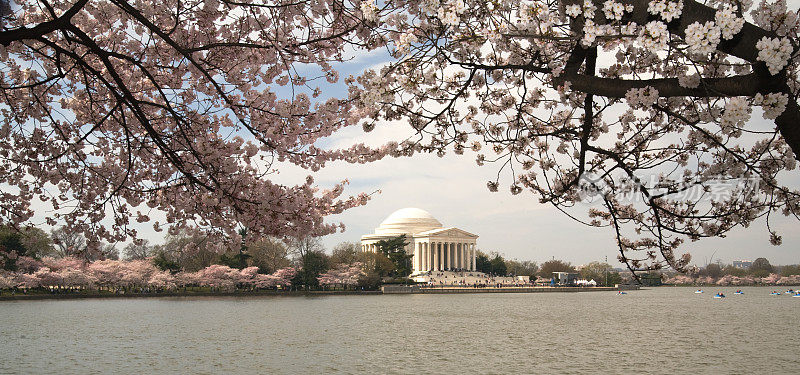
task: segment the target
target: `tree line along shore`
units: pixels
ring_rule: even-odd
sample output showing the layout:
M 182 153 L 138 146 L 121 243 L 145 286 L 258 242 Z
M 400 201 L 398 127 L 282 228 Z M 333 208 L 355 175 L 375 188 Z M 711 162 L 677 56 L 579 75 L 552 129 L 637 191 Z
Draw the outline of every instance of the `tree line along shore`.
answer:
M 167 236 L 163 244 L 151 245 L 146 241 L 130 243 L 120 251 L 110 245 L 91 247 L 82 236 L 59 228 L 48 233 L 36 228 L 21 230 L 0 226 L 0 296 L 26 296 L 40 295 L 66 296 L 204 295 L 283 294 L 332 291 L 347 292 L 375 291 L 385 284 L 413 284 L 408 277 L 411 272 L 410 257 L 404 250 L 406 239 L 402 236 L 379 242 L 377 253 L 360 252 L 358 244 L 349 242 L 340 243 L 328 252 L 315 237 L 285 241 L 268 237 L 248 238 L 244 230 L 241 242 L 234 244 L 208 237 L 199 231 L 189 231 Z M 578 272 L 582 278 L 596 280 L 600 287 L 632 282 L 629 275 L 616 271 L 607 263 L 597 262 L 574 266 L 568 262 L 553 259 L 542 263 L 506 259 L 497 252 L 487 253 L 479 251 L 475 261 L 477 270 L 488 275 L 501 276 L 529 276 L 531 280 L 546 280 L 554 272 Z M 777 267 L 760 257 L 747 269 L 711 264 L 692 274 L 666 273 L 653 275 L 665 284 L 688 285 L 800 285 L 800 269 L 797 265 Z
M 231 293 L 277 291 L 322 291 L 326 290 L 359 291 L 378 290 L 382 284 L 412 283 L 408 278 L 411 271 L 410 256 L 403 251 L 406 241 L 402 236 L 381 242 L 377 253 L 360 252 L 358 244 L 349 242 L 340 243 L 328 252 L 317 238 L 283 240 L 267 237 L 250 237 L 242 230 L 242 242 L 235 243 L 208 236 L 200 231 L 187 231 L 167 236 L 163 244 L 151 245 L 148 241 L 132 242 L 120 250 L 111 245 L 91 246 L 82 235 L 59 228 L 47 233 L 37 228 L 16 229 L 0 226 L 0 294 L 50 294 L 57 295 L 80 294 L 187 293 Z M 497 276 L 528 276 L 535 280 L 538 275 L 549 275 L 553 272 L 575 270 L 569 263 L 555 260 L 542 263 L 506 259 L 498 253 L 479 252 L 476 261 L 478 271 Z M 621 277 L 606 264 L 593 263 L 583 269 L 584 273 L 610 274 L 602 279 L 617 283 Z

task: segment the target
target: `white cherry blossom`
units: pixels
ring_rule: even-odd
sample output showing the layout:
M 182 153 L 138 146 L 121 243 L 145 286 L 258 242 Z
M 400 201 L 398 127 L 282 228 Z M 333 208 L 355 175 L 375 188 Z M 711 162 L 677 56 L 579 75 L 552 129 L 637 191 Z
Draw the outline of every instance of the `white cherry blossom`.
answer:
M 718 44 L 719 44 L 721 32 L 719 27 L 717 27 L 713 21 L 708 21 L 703 24 L 695 22 L 686 27 L 685 35 L 686 33 L 685 40 L 689 48 L 688 48 L 690 52 L 705 54 L 715 51 Z
M 757 42 L 756 47 L 759 50 L 757 60 L 765 62 L 769 71 L 772 75 L 778 74 L 784 66 L 786 66 L 793 50 L 790 41 L 786 38 L 773 38 L 765 37 Z

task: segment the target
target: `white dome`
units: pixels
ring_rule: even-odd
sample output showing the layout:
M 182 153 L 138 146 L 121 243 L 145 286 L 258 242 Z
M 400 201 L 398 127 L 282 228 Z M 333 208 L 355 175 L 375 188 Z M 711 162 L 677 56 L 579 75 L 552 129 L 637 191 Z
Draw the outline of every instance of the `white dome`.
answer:
M 375 231 L 375 234 L 414 234 L 443 227 L 441 223 L 428 212 L 418 208 L 404 208 L 394 212 L 385 219 Z

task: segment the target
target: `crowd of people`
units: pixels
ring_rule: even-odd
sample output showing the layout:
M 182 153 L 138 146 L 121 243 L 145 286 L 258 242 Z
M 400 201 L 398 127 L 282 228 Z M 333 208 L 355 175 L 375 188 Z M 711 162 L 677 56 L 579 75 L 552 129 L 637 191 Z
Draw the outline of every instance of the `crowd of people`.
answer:
M 453 271 L 431 271 L 413 276 L 414 280 L 425 286 L 432 287 L 463 287 L 480 288 L 493 287 L 497 288 L 508 287 L 530 287 L 535 286 L 530 282 L 528 277 L 498 276 L 486 274 L 481 272 L 471 271 L 455 270 Z

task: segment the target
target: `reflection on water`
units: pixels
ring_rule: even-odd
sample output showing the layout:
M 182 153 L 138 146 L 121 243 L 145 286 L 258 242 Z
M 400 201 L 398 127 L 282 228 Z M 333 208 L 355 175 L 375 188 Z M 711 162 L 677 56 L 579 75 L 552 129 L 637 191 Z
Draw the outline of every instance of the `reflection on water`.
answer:
M 0 374 L 62 373 L 66 374 L 151 372 L 211 374 L 226 373 L 433 373 L 456 372 L 483 373 L 689 373 L 800 373 L 800 298 L 769 295 L 771 288 L 745 288 L 745 295 L 733 295 L 735 288 L 707 288 L 707 293 L 694 295 L 694 289 L 661 287 L 620 296 L 613 292 L 517 294 L 344 296 L 295 297 L 126 299 L 0 302 Z M 715 300 L 712 295 L 721 290 L 729 297 Z

